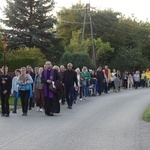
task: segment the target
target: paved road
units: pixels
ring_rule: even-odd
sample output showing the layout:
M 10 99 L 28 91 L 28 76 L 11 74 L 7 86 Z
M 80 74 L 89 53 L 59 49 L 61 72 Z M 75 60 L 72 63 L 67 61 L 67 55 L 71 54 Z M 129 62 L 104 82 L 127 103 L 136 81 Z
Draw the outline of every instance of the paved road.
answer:
M 36 112 L 35 109 L 30 111 L 27 117 L 21 116 L 21 110 L 16 114 L 11 114 L 10 118 L 0 117 L 0 150 L 150 150 L 150 124 L 142 121 L 141 118 L 142 113 L 150 102 L 150 89 L 139 89 L 137 90 L 128 91 L 124 90 L 119 93 L 108 93 L 110 94 L 90 98 L 81 102 L 76 103 L 71 111 L 69 108 L 68 110 L 66 105 L 62 107 L 61 114 L 53 117 L 49 117 L 44 115 L 44 113 Z

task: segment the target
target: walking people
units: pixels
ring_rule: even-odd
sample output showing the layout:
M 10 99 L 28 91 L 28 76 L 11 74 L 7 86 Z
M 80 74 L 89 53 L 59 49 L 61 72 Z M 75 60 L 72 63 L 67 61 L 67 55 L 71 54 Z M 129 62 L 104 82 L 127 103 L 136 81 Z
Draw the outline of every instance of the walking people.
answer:
M 137 89 L 139 85 L 140 81 L 140 75 L 138 71 L 136 71 L 133 77 L 134 79 L 135 90 L 136 89 Z
M 35 76 L 33 84 L 33 91 L 35 94 L 35 99 L 38 113 L 39 112 L 43 112 L 43 100 L 44 102 L 43 97 L 43 82 L 42 84 L 41 80 L 43 69 L 42 67 L 38 68 L 40 67 L 36 67 L 34 68 L 35 74 Z
M 81 75 L 84 80 L 82 82 L 83 92 L 83 96 L 85 97 L 83 97 L 86 101 L 87 99 L 88 94 L 89 95 L 88 91 L 89 93 L 88 88 L 89 84 L 90 86 L 90 82 L 91 76 L 86 66 L 85 65 L 82 69 Z
M 52 63 L 49 61 L 48 61 L 44 64 L 46 65 L 45 69 L 42 73 L 42 75 L 41 80 L 44 85 L 43 89 L 44 95 L 44 102 L 45 114 L 48 116 L 53 116 L 55 112 L 56 113 L 59 113 L 60 109 L 59 101 L 56 101 L 55 90 L 51 90 L 53 89 L 57 89 L 56 88 L 55 84 L 58 79 L 59 81 L 59 77 L 58 72 L 57 70 L 52 68 Z
M 113 69 L 113 72 L 111 74 L 111 87 L 113 87 L 113 91 L 115 91 L 115 86 L 114 82 L 116 78 L 116 69 Z
M 150 70 L 148 68 L 146 71 L 146 81 L 147 87 L 150 87 Z
M 7 66 L 3 66 L 1 70 L 2 71 L 2 75 L 0 77 L 0 85 L 1 91 L 0 89 L 1 98 L 1 102 L 2 112 L 1 116 L 9 117 L 9 112 L 10 114 L 9 107 L 9 99 L 11 92 L 12 80 L 10 76 L 8 74 L 8 68 Z
M 75 70 L 77 74 L 77 82 L 78 82 L 78 87 L 76 86 L 76 84 L 74 84 L 73 99 L 74 100 L 74 103 L 77 103 L 77 97 L 78 97 L 78 94 L 81 101 L 82 101 L 82 86 L 81 86 L 81 75 L 80 75 L 80 69 L 78 68 Z M 78 88 L 79 87 L 79 88 Z
M 67 70 L 65 70 L 63 78 L 63 83 L 65 87 L 65 93 L 68 106 L 69 109 L 72 109 L 73 102 L 73 98 L 74 84 L 77 86 L 74 88 L 78 88 L 77 75 L 77 74 L 73 69 L 73 65 L 70 63 L 68 63 L 67 66 Z
M 143 71 L 141 75 L 141 86 L 144 88 L 146 85 L 146 74 L 144 70 Z
M 18 78 L 17 83 L 19 85 L 18 89 L 19 87 L 19 95 L 21 100 L 22 110 L 23 113 L 22 116 L 27 116 L 28 108 L 29 98 L 32 97 L 33 93 L 32 93 L 33 91 L 31 83 L 32 84 L 33 84 L 33 80 L 31 76 L 27 73 L 26 72 L 26 68 L 24 67 L 21 68 L 21 73 Z
M 27 65 L 26 70 L 26 71 L 32 78 L 33 81 L 35 77 L 35 75 L 31 66 L 29 65 Z M 30 96 L 29 103 L 29 110 L 33 109 L 31 108 L 34 107 L 35 103 L 34 96 L 34 92 L 31 98 Z M 33 90 L 33 84 L 31 84 L 32 88 Z
M 105 93 L 107 94 L 110 89 L 111 81 L 111 72 L 107 65 L 106 65 L 104 70 L 103 70 L 105 78 Z
M 102 67 L 100 66 L 97 71 L 97 75 L 96 76 L 98 84 L 98 91 L 99 95 L 101 95 L 104 89 L 103 90 L 104 86 L 103 88 L 104 82 L 104 78 L 105 80 L 104 73 L 102 70 Z
M 128 76 L 128 72 L 126 70 L 123 74 L 122 78 L 123 82 L 123 86 L 126 90 L 127 88 L 127 84 Z
M 65 103 L 66 98 L 65 97 L 65 86 L 62 84 L 62 91 L 63 89 L 61 96 L 61 104 L 64 105 Z M 60 77 L 61 83 L 63 82 L 63 78 L 65 69 L 64 65 L 61 65 L 60 68 Z
M 18 87 L 19 87 L 17 83 L 18 77 L 21 73 L 22 72 L 18 69 L 16 69 L 15 72 L 15 77 L 13 77 L 12 82 L 11 95 L 15 96 L 14 97 L 14 108 L 13 113 L 17 113 L 17 106 L 19 95 L 19 91 Z
M 120 70 L 117 70 L 116 74 L 115 75 L 116 77 L 114 81 L 115 88 L 115 92 L 119 92 L 120 91 L 121 77 Z
M 128 89 L 132 89 L 134 83 L 132 74 L 130 73 L 129 73 L 127 82 L 128 84 Z

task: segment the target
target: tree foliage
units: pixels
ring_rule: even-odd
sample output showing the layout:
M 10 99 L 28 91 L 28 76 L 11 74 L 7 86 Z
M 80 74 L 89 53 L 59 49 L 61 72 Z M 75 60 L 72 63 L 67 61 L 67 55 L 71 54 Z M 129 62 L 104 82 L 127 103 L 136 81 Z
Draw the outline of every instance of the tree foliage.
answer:
M 17 50 L 8 51 L 6 54 L 6 62 L 9 61 L 17 60 L 15 61 L 20 60 L 27 60 L 31 59 L 29 60 L 35 60 L 29 65 L 36 66 L 43 66 L 46 60 L 45 56 L 41 51 L 40 49 L 33 47 L 35 48 L 29 48 L 25 47 L 27 48 L 21 48 Z M 19 62 L 15 65 L 20 65 Z
M 8 48 L 13 49 L 17 49 L 21 47 L 29 47 L 31 48 L 35 46 L 40 49 L 44 52 L 49 48 L 53 46 L 54 41 L 56 41 L 56 40 L 53 29 L 55 24 L 56 24 L 56 18 L 52 15 L 52 11 L 54 7 L 54 0 L 12 0 L 6 0 L 7 4 L 3 11 L 6 18 L 7 19 L 0 20 L 10 29 L 5 29 L 1 30 L 8 36 Z
M 85 5 L 83 4 L 75 4 L 77 5 L 72 5 L 72 7 L 70 8 L 65 8 L 65 7 L 60 11 L 57 13 L 58 20 L 57 29 L 57 33 L 59 38 L 63 39 L 62 43 L 65 47 L 66 46 L 70 43 L 70 41 L 72 34 L 73 31 L 76 31 L 81 29 L 83 25 L 83 21 L 85 9 Z
M 120 12 L 115 12 L 110 9 L 106 10 L 101 10 L 91 9 L 91 15 L 92 19 L 95 45 L 95 49 L 96 53 L 97 63 L 102 65 L 109 64 L 109 65 L 114 64 L 115 67 L 119 66 L 122 68 L 127 68 L 131 69 L 138 68 L 142 68 L 143 65 L 147 66 L 150 59 L 150 23 L 148 22 L 139 21 L 134 15 L 128 18 Z M 65 47 L 70 51 L 77 51 L 81 50 L 81 37 L 82 27 L 78 24 L 67 22 L 59 23 L 58 24 L 63 26 L 64 38 L 66 34 L 69 35 L 66 43 L 66 38 L 63 39 Z M 78 15 L 78 18 L 70 14 L 74 11 L 72 7 L 68 10 L 64 9 L 63 13 L 65 14 L 61 13 L 61 17 L 69 18 L 68 21 L 69 21 L 71 17 L 74 18 L 76 19 L 73 21 L 83 23 L 83 17 L 84 11 L 81 9 L 79 9 L 80 15 Z M 90 28 L 89 24 L 86 24 L 85 37 L 85 42 L 87 38 L 87 44 L 88 42 L 86 49 L 89 55 L 92 56 L 92 47 L 90 38 L 91 34 Z M 130 50 L 131 56 L 127 55 Z M 79 29 L 81 29 L 79 34 Z M 69 13 L 65 13 L 68 11 Z
M 142 56 L 142 52 L 141 48 L 140 48 L 124 47 L 123 48 L 119 50 L 115 58 L 111 63 L 110 66 L 113 68 L 117 68 L 121 70 L 131 70 L 133 71 L 141 69 L 145 69 L 146 66 L 148 66 L 147 59 Z
M 72 63 L 74 67 L 75 70 L 77 67 L 82 68 L 83 66 L 87 66 L 88 68 L 93 67 L 91 63 L 91 62 L 90 58 L 88 54 L 84 52 L 76 52 L 72 53 L 68 52 L 65 52 L 62 57 L 61 60 L 61 64 L 66 65 L 69 63 Z

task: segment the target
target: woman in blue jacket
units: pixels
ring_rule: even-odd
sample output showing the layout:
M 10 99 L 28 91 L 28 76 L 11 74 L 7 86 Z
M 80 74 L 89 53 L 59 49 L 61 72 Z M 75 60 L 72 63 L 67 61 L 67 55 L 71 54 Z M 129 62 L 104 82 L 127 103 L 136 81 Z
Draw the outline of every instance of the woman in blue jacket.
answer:
M 33 81 L 32 77 L 28 74 L 26 72 L 26 68 L 24 67 L 21 68 L 21 73 L 18 78 L 17 83 L 18 85 L 19 83 L 19 93 L 21 101 L 22 107 L 22 112 L 23 112 L 22 116 L 27 116 L 28 106 L 29 98 L 32 97 L 32 88 L 31 83 L 32 85 Z

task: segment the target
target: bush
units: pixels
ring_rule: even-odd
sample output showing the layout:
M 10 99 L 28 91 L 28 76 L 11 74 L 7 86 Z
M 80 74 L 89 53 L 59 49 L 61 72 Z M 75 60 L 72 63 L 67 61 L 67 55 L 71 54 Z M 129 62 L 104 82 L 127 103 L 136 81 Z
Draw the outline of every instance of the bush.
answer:
M 82 68 L 84 66 L 88 66 L 86 67 L 91 68 L 92 65 L 91 62 L 90 58 L 88 54 L 84 52 L 76 52 L 72 53 L 68 52 L 65 52 L 62 57 L 61 60 L 61 64 L 66 65 L 69 63 L 72 63 L 74 67 L 75 70 L 77 67 Z
M 40 49 L 33 47 L 35 48 L 22 48 L 18 50 L 16 50 L 8 51 L 6 54 L 6 64 L 9 68 L 9 71 L 13 71 L 17 68 L 21 68 L 23 66 L 31 65 L 32 67 L 39 66 L 43 66 L 46 60 L 45 56 L 44 55 L 40 50 Z M 0 63 L 3 64 L 3 59 L 2 60 L 1 58 Z

